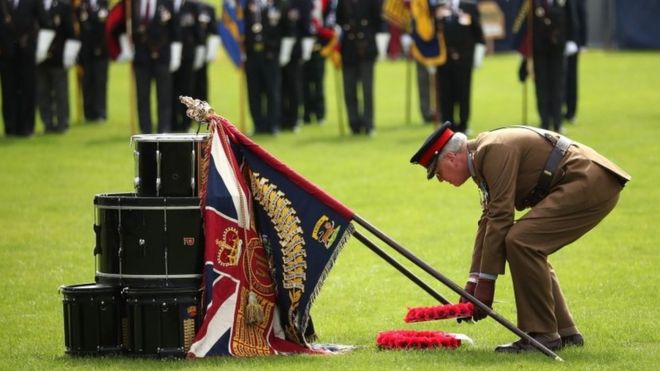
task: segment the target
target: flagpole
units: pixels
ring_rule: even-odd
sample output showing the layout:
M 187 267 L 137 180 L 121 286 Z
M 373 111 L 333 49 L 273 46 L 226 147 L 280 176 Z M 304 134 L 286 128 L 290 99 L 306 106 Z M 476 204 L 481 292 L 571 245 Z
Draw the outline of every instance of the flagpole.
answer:
M 131 135 L 135 135 L 137 131 L 136 124 L 136 115 L 137 107 L 136 98 L 135 75 L 134 66 L 132 61 L 129 61 L 129 92 L 128 96 L 129 102 L 129 124 Z M 133 11 L 132 0 L 126 0 L 125 6 L 126 22 L 126 34 L 130 44 L 132 42 L 132 13 Z
M 246 85 L 245 81 L 246 77 L 244 64 L 242 62 L 239 71 L 239 126 L 242 132 L 246 134 L 245 119 L 245 104 L 246 88 L 245 90 Z
M 373 242 L 357 230 L 353 234 L 357 239 L 379 256 L 416 284 L 434 298 L 444 304 L 450 304 L 450 301 L 448 300 L 424 282 L 411 271 L 402 265 Z
M 76 121 L 79 123 L 83 123 L 84 120 L 83 115 L 83 102 L 82 81 L 84 72 L 82 66 L 77 63 L 74 68 L 76 75 Z M 74 33 L 79 39 L 81 35 L 80 24 L 80 20 L 77 12 L 81 5 L 81 0 L 74 0 L 72 3 L 72 15 L 74 22 Z
M 528 334 L 524 332 L 503 317 L 498 314 L 482 302 L 436 270 L 425 262 L 420 259 L 395 241 L 355 213 L 353 220 L 366 229 L 379 239 L 387 244 L 406 258 L 452 290 L 470 302 L 506 328 L 523 339 L 527 341 L 544 354 L 555 360 L 563 362 L 563 359 Z
M 411 83 L 412 77 L 411 78 L 412 71 L 411 64 L 411 59 L 409 55 L 406 55 L 406 74 L 405 107 L 405 123 L 410 126 L 411 122 L 411 109 L 412 81 Z
M 343 85 L 341 80 L 342 72 L 340 66 L 335 66 L 334 72 L 335 78 L 335 88 L 337 108 L 338 118 L 339 132 L 341 136 L 345 135 L 343 116 L 344 115 L 342 107 L 343 89 Z

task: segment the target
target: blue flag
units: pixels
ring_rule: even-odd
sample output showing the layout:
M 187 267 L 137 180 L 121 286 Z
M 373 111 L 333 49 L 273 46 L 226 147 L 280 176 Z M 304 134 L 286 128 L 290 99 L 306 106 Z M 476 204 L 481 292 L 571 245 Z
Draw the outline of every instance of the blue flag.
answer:
M 244 24 L 243 11 L 245 6 L 246 0 L 223 0 L 223 8 L 221 16 L 221 20 L 218 24 L 218 33 L 221 39 L 227 54 L 236 67 L 240 66 L 242 62 L 242 50 L 241 46 L 244 33 Z

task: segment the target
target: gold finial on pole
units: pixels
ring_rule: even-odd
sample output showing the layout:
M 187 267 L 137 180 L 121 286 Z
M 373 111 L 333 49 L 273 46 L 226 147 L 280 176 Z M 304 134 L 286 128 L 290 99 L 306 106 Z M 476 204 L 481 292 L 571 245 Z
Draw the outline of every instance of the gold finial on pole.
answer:
M 207 102 L 187 96 L 179 96 L 179 101 L 188 107 L 186 111 L 187 116 L 196 121 L 201 122 L 207 122 L 207 120 L 210 116 L 215 115 L 215 112 L 211 106 Z

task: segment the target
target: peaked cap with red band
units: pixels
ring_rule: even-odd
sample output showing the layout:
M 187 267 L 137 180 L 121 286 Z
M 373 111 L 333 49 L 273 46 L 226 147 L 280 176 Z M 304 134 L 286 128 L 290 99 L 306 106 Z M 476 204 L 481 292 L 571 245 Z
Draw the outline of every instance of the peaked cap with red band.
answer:
M 427 179 L 431 179 L 433 176 L 439 154 L 444 146 L 449 140 L 453 136 L 454 132 L 450 129 L 451 123 L 446 121 L 444 124 L 429 136 L 417 152 L 411 158 L 410 162 L 414 164 L 419 164 L 427 169 Z

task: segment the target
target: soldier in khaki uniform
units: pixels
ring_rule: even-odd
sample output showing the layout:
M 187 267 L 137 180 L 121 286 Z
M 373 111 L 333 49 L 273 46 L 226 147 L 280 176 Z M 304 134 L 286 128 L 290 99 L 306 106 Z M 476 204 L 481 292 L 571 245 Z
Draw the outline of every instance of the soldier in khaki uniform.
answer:
M 492 307 L 496 277 L 504 273 L 505 261 L 509 262 L 516 302 L 519 328 L 553 350 L 569 345 L 581 346 L 584 342 L 565 301 L 556 275 L 548 260 L 548 256 L 576 240 L 597 225 L 616 205 L 621 190 L 630 177 L 625 171 L 589 147 L 570 140 L 553 132 L 522 126 L 498 129 L 480 134 L 475 140 L 469 140 L 461 133 L 454 133 L 447 122 L 430 136 L 410 161 L 427 168 L 427 176 L 459 186 L 471 177 L 481 191 L 483 211 L 479 223 L 466 291 L 487 305 Z M 496 347 L 497 352 L 519 352 L 535 349 L 526 340 Z M 522 210 L 532 208 L 518 220 L 514 220 L 514 209 Z M 476 309 L 473 318 L 476 322 L 485 317 L 486 313 Z

